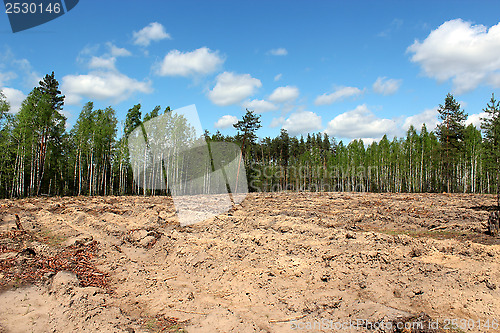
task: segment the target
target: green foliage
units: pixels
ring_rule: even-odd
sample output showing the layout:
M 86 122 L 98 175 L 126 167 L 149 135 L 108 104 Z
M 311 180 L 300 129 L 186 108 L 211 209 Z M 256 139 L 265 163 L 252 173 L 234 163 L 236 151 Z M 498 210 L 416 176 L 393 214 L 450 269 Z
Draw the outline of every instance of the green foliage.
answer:
M 61 91 L 58 90 L 59 84 L 55 77 L 54 71 L 49 75 L 48 73 L 39 83 L 39 87 L 35 88 L 44 94 L 50 95 L 50 104 L 52 109 L 56 111 L 61 111 L 64 104 L 65 95 L 61 95 Z
M 207 142 L 219 141 L 236 143 L 242 146 L 243 155 L 240 161 L 246 168 L 250 191 L 356 191 L 389 192 L 497 192 L 500 203 L 500 104 L 493 96 L 484 110 L 487 116 L 482 121 L 483 138 L 481 132 L 473 125 L 465 126 L 466 115 L 452 95 L 448 94 L 443 105 L 439 105 L 440 123 L 435 131 L 429 131 L 425 125 L 419 130 L 410 125 L 404 137 L 390 139 L 385 135 L 378 141 L 368 143 L 358 139 L 345 143 L 323 133 L 310 133 L 305 136 L 295 137 L 282 128 L 278 136 L 259 139 L 256 134 L 261 125 L 260 116 L 249 110 L 234 126 L 238 132 L 233 136 L 205 131 L 204 138 Z M 204 172 L 203 151 L 195 149 L 180 160 L 167 159 L 153 165 L 147 172 L 155 172 L 155 176 L 142 175 L 142 184 L 135 183 L 131 165 L 144 164 L 156 154 L 143 154 L 131 161 L 128 141 L 142 135 L 149 149 L 168 153 L 168 147 L 185 146 L 203 139 L 195 137 L 195 131 L 182 116 L 174 114 L 168 106 L 162 113 L 159 105 L 142 117 L 141 104 L 137 104 L 129 109 L 123 122 L 123 133 L 118 133 L 118 122 L 114 108 L 95 109 L 91 101 L 84 105 L 72 130 L 66 132 L 66 117 L 61 113 L 64 103 L 55 74 L 45 76 L 26 98 L 17 114 L 9 113 L 10 105 L 0 91 L 0 197 L 16 197 L 45 194 L 54 195 L 167 194 L 167 190 L 155 191 L 144 190 L 164 181 L 166 185 L 181 179 L 199 179 Z M 203 166 L 196 170 L 189 168 L 193 163 Z M 207 164 L 206 171 L 217 167 Z
M 6 115 L 9 111 L 10 109 L 10 105 L 2 91 L 0 89 L 0 121 L 3 121 Z
M 484 110 L 487 116 L 481 119 L 482 121 L 481 127 L 484 132 L 484 153 L 486 168 L 490 173 L 494 182 L 496 182 L 497 202 L 498 209 L 500 210 L 500 102 L 495 99 L 493 93 L 491 99 Z
M 158 116 L 159 116 L 159 112 L 161 108 L 159 105 L 155 107 L 150 113 L 146 113 L 146 115 L 144 117 L 143 122 L 145 122 Z
M 112 192 L 112 164 L 116 142 L 117 126 L 117 121 L 114 109 L 109 107 L 103 110 L 93 110 L 93 102 L 89 102 L 84 105 L 75 125 L 70 132 L 70 138 L 74 148 L 72 152 L 74 169 L 73 170 L 73 182 L 76 195 L 87 194 L 106 194 Z
M 126 116 L 124 132 L 126 138 L 136 127 L 138 127 L 142 123 L 141 119 L 142 115 L 140 110 L 141 108 L 141 104 L 136 104 L 130 109 L 128 111 Z
M 243 147 L 247 141 L 250 144 L 255 144 L 256 138 L 257 140 L 256 131 L 261 127 L 260 116 L 257 116 L 254 111 L 246 109 L 246 112 L 242 119 L 232 126 L 238 130 L 237 138 L 242 144 Z
M 12 137 L 17 147 L 15 167 L 14 185 L 11 195 L 22 196 L 26 194 L 31 195 L 61 191 L 64 182 L 62 178 L 63 168 L 62 158 L 64 154 L 65 125 L 66 119 L 60 112 L 65 98 L 59 94 L 58 82 L 54 79 L 53 75 L 47 75 L 44 80 L 40 81 L 40 86 L 33 89 L 23 102 L 20 110 L 15 119 Z
M 455 191 L 456 185 L 456 176 L 455 167 L 464 149 L 464 138 L 465 122 L 467 116 L 458 103 L 450 93 L 448 93 L 445 99 L 445 105 L 439 105 L 438 111 L 442 121 L 437 127 L 436 133 L 440 141 L 443 153 L 442 155 L 445 183 L 445 188 L 447 192 Z

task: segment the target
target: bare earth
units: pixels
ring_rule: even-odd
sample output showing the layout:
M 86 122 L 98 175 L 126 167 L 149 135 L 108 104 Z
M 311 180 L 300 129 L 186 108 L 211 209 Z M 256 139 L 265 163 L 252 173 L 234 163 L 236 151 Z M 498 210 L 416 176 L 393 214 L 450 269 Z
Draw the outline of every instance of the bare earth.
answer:
M 0 201 L 0 332 L 178 332 L 285 332 L 300 328 L 322 331 L 361 332 L 370 331 L 369 327 L 337 325 L 363 319 L 372 322 L 388 321 L 420 315 L 438 323 L 443 330 L 450 319 L 469 320 L 469 331 L 499 331 L 491 324 L 500 322 L 500 239 L 485 234 L 487 217 L 495 202 L 494 196 L 463 194 L 269 193 L 250 195 L 232 211 L 187 227 L 179 226 L 171 199 L 163 197 L 90 197 L 36 198 Z M 16 213 L 24 230 L 16 229 Z M 316 327 L 321 320 L 330 326 Z

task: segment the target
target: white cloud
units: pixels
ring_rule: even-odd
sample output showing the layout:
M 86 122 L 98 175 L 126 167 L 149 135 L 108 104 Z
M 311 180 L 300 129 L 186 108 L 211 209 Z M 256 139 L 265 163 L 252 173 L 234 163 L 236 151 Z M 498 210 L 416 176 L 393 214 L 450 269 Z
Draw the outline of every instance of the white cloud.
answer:
M 124 48 L 120 48 L 108 41 L 106 44 L 107 49 L 104 53 L 100 53 L 99 50 L 102 49 L 100 44 L 90 45 L 85 46 L 80 52 L 77 57 L 77 61 L 85 65 L 90 69 L 99 69 L 116 70 L 115 66 L 118 57 L 122 57 L 131 56 L 130 52 Z
M 236 74 L 232 72 L 223 72 L 216 77 L 216 84 L 213 89 L 208 92 L 209 99 L 215 104 L 221 106 L 225 106 L 239 103 L 246 98 L 254 94 L 256 90 L 262 86 L 261 80 L 251 77 L 251 74 Z
M 164 26 L 157 22 L 153 22 L 136 33 L 136 31 L 133 32 L 133 40 L 134 44 L 147 47 L 152 41 L 157 41 L 165 39 L 171 39 L 171 36 L 165 30 Z
M 84 75 L 67 75 L 62 78 L 61 91 L 67 96 L 66 100 L 66 104 L 78 104 L 83 97 L 99 100 L 111 100 L 116 104 L 130 97 L 133 93 L 137 92 L 148 93 L 152 92 L 151 82 L 144 82 L 138 81 L 123 74 L 115 71 L 110 71 L 106 72 L 100 71 L 94 71 Z
M 22 84 L 27 88 L 31 89 L 39 84 L 39 82 L 42 78 L 40 74 L 35 71 L 28 60 L 24 58 L 20 59 L 16 58 L 16 57 L 9 47 L 6 47 L 4 52 L 0 52 L 0 71 L 3 71 L 0 74 L 0 87 L 7 84 L 10 80 L 18 78 L 22 78 Z M 7 71 L 4 70 L 7 68 Z
M 500 30 L 500 23 L 488 29 L 483 25 L 473 25 L 460 19 L 455 19 L 444 23 L 430 33 L 424 41 L 415 41 L 406 51 L 413 53 L 411 61 L 419 64 L 427 76 L 442 82 L 451 79 L 455 93 L 459 94 L 474 90 L 479 84 L 486 84 L 496 88 L 500 87 Z
M 115 68 L 116 57 L 111 57 L 110 58 L 106 57 L 99 57 L 93 56 L 90 61 L 88 66 L 92 69 L 107 69 L 114 70 Z
M 362 93 L 362 92 L 359 88 L 353 87 L 341 87 L 332 93 L 328 94 L 326 93 L 321 95 L 316 98 L 314 104 L 318 106 L 321 105 L 328 105 L 338 101 L 340 101 L 344 99 L 349 97 L 358 95 Z
M 485 112 L 480 112 L 482 113 L 468 115 L 468 117 L 465 122 L 466 126 L 470 124 L 473 124 L 476 128 L 480 130 L 482 121 L 481 118 L 486 118 L 490 115 Z
M 313 112 L 309 111 L 299 111 L 291 114 L 290 117 L 284 120 L 282 128 L 287 130 L 290 135 L 294 136 L 299 134 L 303 134 L 320 130 L 322 126 L 321 124 L 322 118 Z
M 365 104 L 358 106 L 353 110 L 341 114 L 337 116 L 329 122 L 325 131 L 328 134 L 336 137 L 353 139 L 362 138 L 380 138 L 385 134 L 389 134 L 396 132 L 396 122 L 391 119 L 385 119 L 376 117 L 368 108 Z
M 214 127 L 220 129 L 224 129 L 230 127 L 234 124 L 238 122 L 238 118 L 234 116 L 230 115 L 225 115 L 220 118 L 214 123 Z
M 282 86 L 284 87 L 279 87 L 275 89 L 271 95 L 269 96 L 269 100 L 272 102 L 277 103 L 281 103 L 290 102 L 298 98 L 299 94 L 299 90 L 297 87 L 293 86 Z
M 277 74 L 274 78 L 274 81 L 279 81 L 282 77 L 282 73 Z
M 178 50 L 172 50 L 166 55 L 161 63 L 156 65 L 157 66 L 156 73 L 162 76 L 189 76 L 199 74 L 209 74 L 215 72 L 225 61 L 224 57 L 220 56 L 218 51 L 213 51 L 206 47 L 202 47 L 191 52 L 182 52 Z
M 398 79 L 388 79 L 385 77 L 378 77 L 376 81 L 374 82 L 373 86 L 373 90 L 377 93 L 385 95 L 391 95 L 397 92 L 397 91 L 400 87 L 402 83 L 402 80 Z
M 288 54 L 288 51 L 284 48 L 277 48 L 269 51 L 269 54 L 276 56 L 284 56 Z
M 28 87 L 31 87 L 38 86 L 39 82 L 42 78 L 40 74 L 33 70 L 31 65 L 29 61 L 26 59 L 19 59 L 12 61 L 12 63 L 13 67 L 23 72 L 24 73 L 20 76 L 24 78 L 24 85 Z
M 422 127 L 423 124 L 425 124 L 428 131 L 434 130 L 439 122 L 438 117 L 438 112 L 436 107 L 432 109 L 427 109 L 420 113 L 406 118 L 403 123 L 403 128 L 406 132 L 411 125 L 413 125 L 418 132 Z
M 16 89 L 5 87 L 4 87 L 0 89 L 1 90 L 2 90 L 6 98 L 10 105 L 10 112 L 13 113 L 17 113 L 20 109 L 22 103 L 26 97 L 26 95 L 21 91 Z
M 253 110 L 257 113 L 261 113 L 269 111 L 273 111 L 278 109 L 278 106 L 268 101 L 264 100 L 261 100 L 255 99 L 253 100 L 248 100 L 243 102 L 242 105 L 245 109 Z
M 17 78 L 17 74 L 11 71 L 3 73 L 0 73 L 0 86 L 2 86 L 6 84 L 9 81 L 13 79 Z
M 272 128 L 279 127 L 277 126 L 282 126 L 285 121 L 285 119 L 284 117 L 281 117 L 277 118 L 273 118 L 269 126 Z
M 124 48 L 120 48 L 114 45 L 113 43 L 109 42 L 108 41 L 107 45 L 110 49 L 110 53 L 112 57 L 120 57 L 131 56 L 131 52 Z

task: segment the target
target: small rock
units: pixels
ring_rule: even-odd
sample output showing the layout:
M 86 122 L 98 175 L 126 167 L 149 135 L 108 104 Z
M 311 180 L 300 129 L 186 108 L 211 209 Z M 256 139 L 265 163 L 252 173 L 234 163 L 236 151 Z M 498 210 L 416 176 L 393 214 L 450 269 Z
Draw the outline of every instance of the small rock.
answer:
M 355 234 L 350 233 L 346 233 L 345 237 L 347 238 L 345 239 L 354 239 L 356 238 Z
M 147 236 L 140 240 L 139 244 L 144 247 L 146 247 L 152 244 L 156 241 L 156 238 L 153 236 Z
M 422 256 L 423 252 L 422 249 L 418 248 L 413 248 L 410 252 L 410 254 L 409 252 L 410 257 L 415 258 L 413 257 L 418 257 Z
M 130 236 L 132 241 L 138 242 L 143 239 L 148 235 L 148 231 L 143 229 L 138 229 L 140 230 L 134 230 L 136 231 L 132 232 Z
M 486 287 L 490 289 L 491 290 L 495 290 L 497 288 L 496 284 L 493 283 L 488 280 L 483 281 L 485 282 Z

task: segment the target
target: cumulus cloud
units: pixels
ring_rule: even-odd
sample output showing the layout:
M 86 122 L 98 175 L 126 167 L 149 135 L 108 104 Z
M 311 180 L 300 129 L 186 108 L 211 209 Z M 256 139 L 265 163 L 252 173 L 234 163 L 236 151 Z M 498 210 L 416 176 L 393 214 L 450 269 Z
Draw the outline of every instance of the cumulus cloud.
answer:
M 224 57 L 220 56 L 218 51 L 213 51 L 206 47 L 202 47 L 191 52 L 182 52 L 178 50 L 172 50 L 166 55 L 160 64 L 157 64 L 156 73 L 162 76 L 190 76 L 200 74 L 204 75 L 212 73 L 219 69 L 225 60 Z
M 22 91 L 12 88 L 4 87 L 0 89 L 4 94 L 6 98 L 10 105 L 10 112 L 13 113 L 17 113 L 20 109 L 22 103 L 26 97 L 26 96 Z
M 111 56 L 114 57 L 122 57 L 131 56 L 131 52 L 124 48 L 120 48 L 110 42 L 108 42 L 107 45 L 109 47 Z
M 261 80 L 252 77 L 250 74 L 238 74 L 231 72 L 223 72 L 217 76 L 214 88 L 208 92 L 208 97 L 215 105 L 224 106 L 236 104 L 254 94 L 256 90 L 262 86 Z
M 164 26 L 157 22 L 153 22 L 139 31 L 133 31 L 133 40 L 134 44 L 146 47 L 153 41 L 157 41 L 165 39 L 171 39 L 171 36 L 165 30 Z
M 306 133 L 320 130 L 322 126 L 322 118 L 313 112 L 309 111 L 298 111 L 291 114 L 288 118 L 284 120 L 282 128 L 287 130 L 289 134 L 293 136 Z
M 224 129 L 230 127 L 234 124 L 238 122 L 238 118 L 234 116 L 230 115 L 225 115 L 220 118 L 214 123 L 214 127 L 218 129 Z
M 284 56 L 288 54 L 288 51 L 284 48 L 277 48 L 275 49 L 271 49 L 269 52 L 269 54 L 276 56 Z
M 279 87 L 275 89 L 269 97 L 269 101 L 276 103 L 282 103 L 289 102 L 293 101 L 298 98 L 299 94 L 299 90 L 297 87 L 293 86 L 282 86 L 284 87 Z
M 115 68 L 116 57 L 98 57 L 94 56 L 90 59 L 89 64 L 89 68 L 94 69 L 107 69 L 114 70 Z
M 438 117 L 439 114 L 436 107 L 432 109 L 427 109 L 420 113 L 412 116 L 407 117 L 404 121 L 402 126 L 405 131 L 412 125 L 414 126 L 416 130 L 420 130 L 423 124 L 425 124 L 428 131 L 434 130 L 439 122 Z
M 9 47 L 6 47 L 4 52 L 0 52 L 0 87 L 7 84 L 11 80 L 18 78 L 22 78 L 22 84 L 26 87 L 30 89 L 35 86 L 37 86 L 42 77 L 41 75 L 32 68 L 31 63 L 27 59 L 23 58 L 20 59 L 16 57 Z
M 242 105 L 245 109 L 253 110 L 257 113 L 261 113 L 269 111 L 273 111 L 278 109 L 278 106 L 268 101 L 264 100 L 261 100 L 255 99 L 253 100 L 248 100 L 243 102 Z
M 273 118 L 269 126 L 272 128 L 279 127 L 277 126 L 282 126 L 285 121 L 285 117 L 280 117 L 278 118 Z
M 100 70 L 104 69 L 109 70 L 116 70 L 116 66 L 117 58 L 130 56 L 132 55 L 127 49 L 118 47 L 111 42 L 108 42 L 104 44 L 106 47 L 104 52 L 98 52 L 103 49 L 101 44 L 89 45 L 85 46 L 79 53 L 77 57 L 77 61 L 85 65 L 90 69 L 96 70 Z
M 419 64 L 426 75 L 441 82 L 451 79 L 455 93 L 459 94 L 474 90 L 479 84 L 486 84 L 496 88 L 500 87 L 500 30 L 500 23 L 488 29 L 483 25 L 473 25 L 460 19 L 455 19 L 444 23 L 428 35 L 426 39 L 421 42 L 417 40 L 406 51 L 412 53 L 411 61 Z
M 337 116 L 329 122 L 325 131 L 329 135 L 337 137 L 354 139 L 361 138 L 380 138 L 385 134 L 390 134 L 396 132 L 396 120 L 379 118 L 369 110 L 367 106 L 364 104 L 358 106 L 353 110 L 341 114 Z
M 469 115 L 465 122 L 467 124 L 465 125 L 473 124 L 477 129 L 481 129 L 482 118 L 488 118 L 489 116 L 490 115 L 485 112 L 481 112 L 481 113 Z
M 66 96 L 66 104 L 78 104 L 83 97 L 99 100 L 110 100 L 117 103 L 127 99 L 133 94 L 137 92 L 148 93 L 152 92 L 151 82 L 143 82 L 136 80 L 116 71 L 93 71 L 88 74 L 82 75 L 67 75 L 62 78 L 61 90 Z
M 328 105 L 338 101 L 340 101 L 344 99 L 349 97 L 358 95 L 362 93 L 362 92 L 359 88 L 353 87 L 341 87 L 332 93 L 326 93 L 321 95 L 316 98 L 314 103 L 318 106 L 321 105 Z
M 400 87 L 402 83 L 402 80 L 398 79 L 388 79 L 385 77 L 378 77 L 376 81 L 374 82 L 373 87 L 374 92 L 384 95 L 391 95 L 397 92 L 397 91 Z

